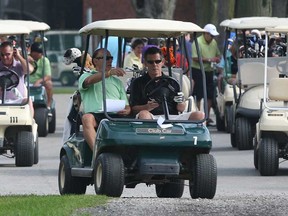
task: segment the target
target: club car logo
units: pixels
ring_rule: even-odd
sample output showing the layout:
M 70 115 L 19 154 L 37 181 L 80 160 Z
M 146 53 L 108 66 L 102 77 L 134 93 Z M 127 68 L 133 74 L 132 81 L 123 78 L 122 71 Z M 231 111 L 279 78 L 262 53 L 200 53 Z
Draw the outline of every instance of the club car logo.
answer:
M 148 134 L 146 133 L 151 134 L 184 134 L 184 131 L 180 129 L 171 129 L 167 128 L 169 129 L 161 128 L 137 128 L 136 131 L 136 133 L 140 133 L 139 134 L 143 133 Z

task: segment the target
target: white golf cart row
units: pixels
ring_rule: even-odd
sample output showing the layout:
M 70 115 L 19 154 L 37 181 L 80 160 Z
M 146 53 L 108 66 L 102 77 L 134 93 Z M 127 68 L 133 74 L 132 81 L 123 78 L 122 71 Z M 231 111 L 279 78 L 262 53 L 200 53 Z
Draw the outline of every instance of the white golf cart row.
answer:
M 220 117 L 227 123 L 226 125 L 229 129 L 231 140 L 231 145 L 238 148 L 240 150 L 247 150 L 253 148 L 253 137 L 256 131 L 256 124 L 260 117 L 260 107 L 264 89 L 264 58 L 262 56 L 265 49 L 263 40 L 258 33 L 255 37 L 256 38 L 253 42 L 248 38 L 247 31 L 250 31 L 250 37 L 252 32 L 258 32 L 265 29 L 265 27 L 273 27 L 284 23 L 288 23 L 288 18 L 264 17 L 246 17 L 244 18 L 237 18 L 223 21 L 220 25 L 226 28 L 227 33 L 234 31 L 236 34 L 236 43 L 239 43 L 240 39 L 244 48 L 243 56 L 239 57 L 240 50 L 237 51 L 238 55 L 238 71 L 236 81 L 237 86 L 235 86 L 226 89 L 233 92 L 234 96 L 232 101 L 226 101 L 224 97 L 218 100 L 221 107 L 223 107 L 227 104 L 226 109 L 220 109 L 221 111 Z M 268 85 L 271 79 L 275 77 L 279 77 L 279 70 L 273 69 L 267 77 L 266 84 Z M 271 64 L 277 64 L 274 60 Z M 251 43 L 253 43 L 253 47 L 251 47 Z M 239 86 L 239 92 L 237 89 Z M 256 53 L 253 57 L 255 51 Z
M 267 57 L 268 43 L 267 37 L 275 33 L 280 34 L 284 34 L 287 44 L 288 24 L 283 22 L 280 26 L 265 28 L 266 42 L 265 68 L 263 100 L 261 105 L 259 122 L 256 125 L 256 134 L 254 138 L 254 165 L 259 171 L 262 176 L 271 176 L 276 175 L 279 169 L 279 158 L 288 159 L 288 122 L 287 118 L 288 114 L 288 61 L 287 50 L 286 52 L 286 56 L 282 57 Z M 276 74 L 279 76 L 274 76 L 271 80 L 271 74 Z M 270 83 L 268 88 L 268 82 Z

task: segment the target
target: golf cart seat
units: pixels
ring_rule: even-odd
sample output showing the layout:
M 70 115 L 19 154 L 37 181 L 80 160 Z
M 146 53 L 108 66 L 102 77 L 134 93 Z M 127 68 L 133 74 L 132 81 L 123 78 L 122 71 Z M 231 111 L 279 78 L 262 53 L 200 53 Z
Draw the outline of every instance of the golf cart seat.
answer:
M 269 85 L 268 94 L 270 100 L 274 100 L 288 102 L 288 93 L 287 95 L 288 89 L 288 78 L 274 78 L 273 80 L 272 78 Z
M 241 76 L 241 84 L 244 89 L 257 85 L 263 85 L 264 77 L 264 69 L 265 71 L 264 59 L 260 59 L 264 62 L 257 62 L 253 59 L 251 59 L 251 62 L 247 62 L 248 60 L 246 59 L 242 61 L 240 58 L 239 63 L 239 68 Z M 267 83 L 269 83 L 272 78 L 276 78 L 279 77 L 279 73 L 276 69 L 268 67 L 267 79 Z M 237 82 L 238 82 L 240 78 L 238 75 L 240 73 L 237 73 Z
M 183 92 L 186 103 L 185 111 L 189 112 L 192 111 L 196 111 L 197 109 L 197 107 L 194 98 L 191 94 L 193 88 L 193 84 L 192 84 L 187 76 L 183 74 L 183 72 L 182 68 L 172 68 L 172 77 L 176 79 L 180 84 L 181 88 L 182 93 Z M 168 71 L 163 70 L 165 74 L 168 74 Z M 182 76 L 182 81 L 181 79 Z

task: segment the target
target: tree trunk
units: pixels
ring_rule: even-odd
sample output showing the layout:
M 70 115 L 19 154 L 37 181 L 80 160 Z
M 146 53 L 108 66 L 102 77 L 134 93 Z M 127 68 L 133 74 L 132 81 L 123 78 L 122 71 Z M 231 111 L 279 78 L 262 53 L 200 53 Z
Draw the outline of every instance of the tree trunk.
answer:
M 272 0 L 252 0 L 254 1 L 248 0 L 236 0 L 235 11 L 235 17 L 239 17 L 258 16 L 272 16 Z
M 138 17 L 142 17 L 164 19 L 173 19 L 175 9 L 177 0 L 132 0 L 133 8 L 134 6 L 137 16 Z

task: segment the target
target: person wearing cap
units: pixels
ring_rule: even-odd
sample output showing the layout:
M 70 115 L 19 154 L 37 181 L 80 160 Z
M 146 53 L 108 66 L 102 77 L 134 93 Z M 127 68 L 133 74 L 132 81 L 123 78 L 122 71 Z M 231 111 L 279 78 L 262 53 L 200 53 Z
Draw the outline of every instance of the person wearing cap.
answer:
M 71 99 L 69 104 L 68 105 L 68 112 L 67 117 L 65 120 L 63 133 L 62 142 L 64 143 L 72 134 L 76 132 L 77 126 L 76 124 L 79 111 L 80 111 L 81 99 L 80 93 L 77 89 L 70 98 Z M 84 52 L 82 52 L 77 48 L 70 48 L 66 50 L 64 54 L 63 59 L 64 64 L 68 65 L 75 64 L 72 68 L 73 73 L 80 75 L 82 64 L 82 63 L 84 56 Z M 87 53 L 84 69 L 84 73 L 88 73 L 95 69 L 92 63 L 92 59 L 90 55 Z
M 214 38 L 219 35 L 216 28 L 214 24 L 207 24 L 204 28 L 205 32 L 197 38 L 205 72 L 206 80 L 207 93 L 208 105 L 208 113 L 207 126 L 211 125 L 214 123 L 212 119 L 210 119 L 210 111 L 212 106 L 214 93 L 213 73 L 214 71 L 213 65 L 219 63 L 221 58 L 221 54 L 216 41 Z M 193 94 L 197 100 L 197 105 L 200 110 L 200 102 L 204 94 L 203 89 L 202 74 L 200 68 L 200 64 L 198 59 L 198 55 L 196 49 L 195 42 L 193 42 L 192 47 L 192 77 L 194 81 L 194 87 Z
M 129 68 L 134 66 L 132 65 L 137 65 L 139 69 L 143 69 L 143 65 L 141 60 L 142 58 L 142 52 L 144 45 L 144 43 L 142 39 L 134 39 L 133 41 L 132 39 L 131 47 L 132 49 L 130 53 L 125 56 L 123 68 L 129 67 Z
M 50 62 L 48 58 L 43 56 L 43 50 L 42 43 L 34 42 L 31 46 L 30 50 L 30 55 L 32 58 L 34 65 L 34 70 L 30 75 L 30 79 L 29 77 L 30 83 L 31 83 L 35 86 L 39 86 L 44 85 L 45 88 L 47 93 L 47 102 L 48 110 L 51 106 L 53 94 L 53 86 L 51 76 L 51 67 Z
M 66 50 L 63 57 L 63 62 L 67 65 L 69 65 L 73 63 L 77 63 L 76 64 L 72 69 L 74 73 L 80 74 L 82 63 L 84 56 L 84 51 L 83 53 L 77 48 L 70 48 Z M 95 69 L 93 65 L 91 56 L 87 53 L 86 59 L 84 67 L 84 72 L 90 72 L 90 70 L 94 70 Z

